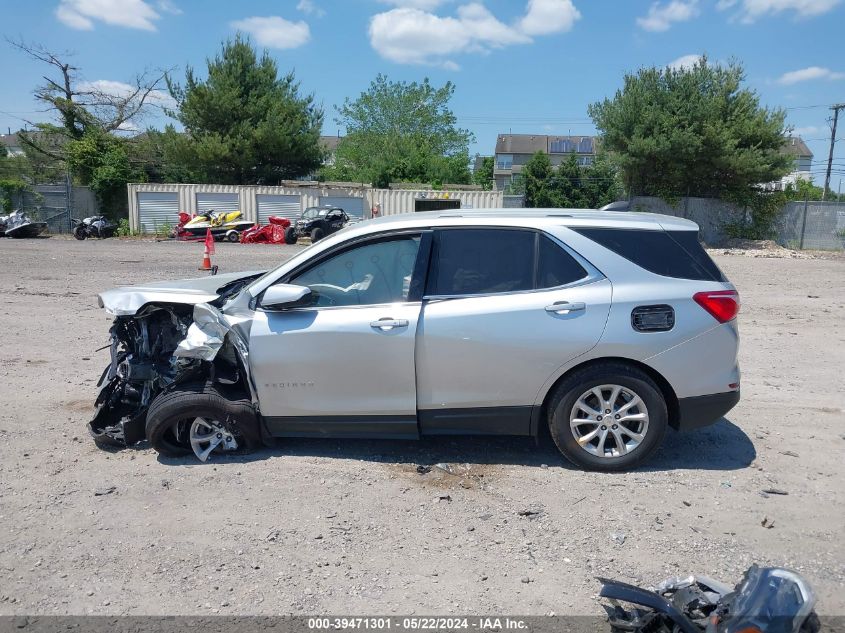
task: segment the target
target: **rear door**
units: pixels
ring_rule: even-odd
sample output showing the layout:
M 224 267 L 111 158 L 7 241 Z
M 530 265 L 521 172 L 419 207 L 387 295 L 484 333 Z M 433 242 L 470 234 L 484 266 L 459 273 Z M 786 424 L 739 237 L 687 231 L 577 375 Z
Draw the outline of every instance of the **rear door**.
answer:
M 437 231 L 417 342 L 417 394 L 421 432 L 430 434 L 447 433 L 528 434 L 532 406 L 541 387 L 558 368 L 596 345 L 606 324 L 611 300 L 611 283 L 590 265 L 547 234 L 532 230 L 488 228 L 459 228 Z

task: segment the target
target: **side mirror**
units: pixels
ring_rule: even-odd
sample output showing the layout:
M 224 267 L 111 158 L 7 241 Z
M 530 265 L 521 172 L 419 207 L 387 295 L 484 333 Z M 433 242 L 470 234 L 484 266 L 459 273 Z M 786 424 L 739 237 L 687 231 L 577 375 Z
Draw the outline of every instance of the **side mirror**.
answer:
M 268 287 L 261 298 L 260 304 L 262 308 L 270 310 L 279 310 L 307 305 L 309 302 L 311 291 L 308 287 L 288 284 L 279 284 Z

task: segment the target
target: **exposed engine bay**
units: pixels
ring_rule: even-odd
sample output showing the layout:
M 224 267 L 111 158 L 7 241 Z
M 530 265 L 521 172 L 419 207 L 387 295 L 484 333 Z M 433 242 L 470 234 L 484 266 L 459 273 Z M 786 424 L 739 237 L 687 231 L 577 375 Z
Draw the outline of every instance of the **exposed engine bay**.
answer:
M 147 411 L 155 399 L 178 385 L 194 382 L 204 382 L 249 399 L 251 393 L 245 359 L 247 350 L 237 336 L 228 336 L 229 326 L 220 322 L 223 316 L 217 309 L 259 275 L 253 274 L 223 284 L 215 290 L 216 299 L 207 303 L 150 302 L 136 310 L 111 306 L 115 319 L 110 330 L 110 361 L 97 384 L 101 389 L 95 403 L 96 412 L 88 427 L 97 444 L 103 447 L 128 447 L 145 440 Z M 207 456 L 207 442 L 205 447 L 194 447 L 194 452 L 204 461 Z M 227 434 L 220 448 L 238 445 Z M 223 421 L 207 427 L 222 430 Z

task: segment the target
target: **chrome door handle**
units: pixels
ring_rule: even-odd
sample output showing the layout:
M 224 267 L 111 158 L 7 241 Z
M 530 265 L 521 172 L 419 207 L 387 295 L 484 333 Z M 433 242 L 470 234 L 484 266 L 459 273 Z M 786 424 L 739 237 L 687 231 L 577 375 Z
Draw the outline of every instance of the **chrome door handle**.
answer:
M 406 327 L 409 325 L 409 321 L 405 319 L 399 319 L 383 318 L 376 321 L 371 322 L 370 325 L 373 328 L 379 329 L 383 331 L 388 331 L 398 327 Z
M 545 310 L 550 313 L 561 314 L 567 314 L 578 311 L 584 311 L 586 308 L 586 304 L 582 302 L 575 302 L 571 303 L 566 301 L 559 301 L 545 307 Z

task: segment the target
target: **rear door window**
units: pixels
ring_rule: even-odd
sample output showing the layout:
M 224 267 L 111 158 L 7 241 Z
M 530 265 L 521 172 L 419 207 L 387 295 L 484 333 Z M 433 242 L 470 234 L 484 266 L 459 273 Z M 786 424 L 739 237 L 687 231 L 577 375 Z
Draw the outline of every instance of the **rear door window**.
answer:
M 571 228 L 577 232 L 652 273 L 669 277 L 696 280 L 725 281 L 724 276 L 697 240 L 697 231 L 679 231 L 578 227 Z
M 589 274 L 568 252 L 548 237 L 535 231 L 515 229 L 446 229 L 438 232 L 428 293 L 441 296 L 486 294 L 524 291 L 561 286 L 586 278 Z
M 459 295 L 496 293 L 533 290 L 535 234 L 530 231 L 499 229 L 457 229 L 440 231 L 436 249 L 434 271 L 430 294 L 441 295 Z

